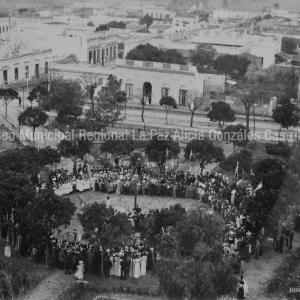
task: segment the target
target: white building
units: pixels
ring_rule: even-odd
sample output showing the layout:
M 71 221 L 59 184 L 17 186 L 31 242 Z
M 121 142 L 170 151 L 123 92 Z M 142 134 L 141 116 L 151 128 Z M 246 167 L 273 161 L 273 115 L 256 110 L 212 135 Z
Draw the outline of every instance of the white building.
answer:
M 248 19 L 264 14 L 261 12 L 249 11 L 235 10 L 221 9 L 217 9 L 213 11 L 212 19 L 219 19 L 238 18 Z
M 224 97 L 225 85 L 225 75 L 204 74 L 198 73 L 196 67 L 192 66 L 138 61 L 119 59 L 115 59 L 115 66 L 107 67 L 92 67 L 86 64 L 62 64 L 52 63 L 51 73 L 60 74 L 68 78 L 77 79 L 83 78 L 84 74 L 88 74 L 102 78 L 102 83 L 111 74 L 115 75 L 118 79 L 122 79 L 123 83 L 122 87 L 126 94 L 129 102 L 140 102 L 136 95 L 147 97 L 148 105 L 159 105 L 159 100 L 164 96 L 168 95 L 174 97 L 180 106 L 186 106 L 188 99 L 188 93 L 192 92 L 199 97 L 203 96 L 210 98 L 216 97 L 219 99 Z
M 264 68 L 267 68 L 275 63 L 275 54 L 281 51 L 281 37 L 274 37 L 242 34 L 234 32 L 228 32 L 216 31 L 212 32 L 208 31 L 200 31 L 197 37 L 193 38 L 192 42 L 196 44 L 203 44 L 212 45 L 216 49 L 217 53 L 225 54 L 238 55 L 245 53 L 248 53 L 260 57 Z
M 143 8 L 143 15 L 149 14 L 148 15 L 155 19 L 166 20 L 168 20 L 173 18 L 177 15 L 176 14 L 175 12 L 168 11 L 164 9 L 160 8 Z
M 51 49 L 46 49 L 44 50 L 38 50 L 14 52 L 0 57 L 0 68 L 1 72 L 0 81 L 0 85 L 25 82 L 25 80 L 29 79 L 39 78 L 43 74 L 48 72 L 52 58 L 52 53 Z
M 0 35 L 9 31 L 10 29 L 10 18 L 6 17 L 8 18 L 0 18 Z

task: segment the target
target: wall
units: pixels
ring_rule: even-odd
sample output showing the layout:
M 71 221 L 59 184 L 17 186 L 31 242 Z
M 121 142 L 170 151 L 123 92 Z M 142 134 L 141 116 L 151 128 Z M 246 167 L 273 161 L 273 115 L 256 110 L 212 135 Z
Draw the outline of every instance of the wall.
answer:
M 1 72 L 0 79 L 0 85 L 4 84 L 3 71 L 7 70 L 8 79 L 7 81 L 8 83 L 21 81 L 25 80 L 26 76 L 25 71 L 25 66 L 29 66 L 29 78 L 35 77 L 35 64 L 39 64 L 40 69 L 40 73 L 43 73 L 45 69 L 45 62 L 48 62 L 48 66 L 50 67 L 51 59 L 52 55 L 50 50 L 45 50 L 43 51 L 38 51 L 26 54 L 17 54 L 5 59 L 0 59 L 0 68 Z M 18 68 L 18 80 L 15 80 L 15 68 Z
M 10 29 L 10 19 L 8 18 L 0 18 L 0 34 L 2 34 L 8 32 Z

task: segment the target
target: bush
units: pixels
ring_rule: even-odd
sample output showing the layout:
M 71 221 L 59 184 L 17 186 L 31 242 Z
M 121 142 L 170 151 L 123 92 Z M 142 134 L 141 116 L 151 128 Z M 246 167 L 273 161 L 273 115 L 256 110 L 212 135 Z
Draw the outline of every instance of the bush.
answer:
M 275 155 L 279 155 L 285 158 L 286 158 L 290 157 L 291 153 L 291 147 L 290 147 L 286 144 L 282 142 L 277 143 L 279 144 L 266 144 L 265 149 L 266 147 L 266 152 L 269 154 Z
M 2 258 L 0 261 L 0 299 L 23 299 L 25 295 L 30 289 L 32 285 L 32 281 L 28 273 L 24 271 L 19 271 L 12 269 L 11 264 Z
M 71 54 L 69 55 L 65 58 L 57 61 L 57 63 L 64 64 L 74 63 L 75 61 L 75 63 L 79 62 L 79 60 L 75 54 Z
M 247 148 L 251 150 L 256 148 L 257 146 L 257 142 L 255 140 L 251 140 L 251 142 L 250 140 L 247 146 Z
M 278 294 L 283 293 L 292 297 L 293 294 L 290 294 L 289 291 L 290 287 L 296 287 L 298 283 L 299 279 L 296 277 L 299 277 L 299 268 L 297 273 L 297 271 L 300 261 L 300 249 L 298 248 L 296 252 L 285 258 L 281 265 L 275 270 L 275 274 L 268 283 L 267 290 L 268 293 L 274 293 Z M 299 299 L 298 297 L 294 299 Z
M 247 172 L 250 172 L 253 161 L 252 160 L 252 155 L 248 150 L 244 149 L 242 149 L 242 150 L 228 157 L 222 162 L 221 161 L 220 166 L 223 170 L 228 171 L 232 171 L 236 170 L 237 162 L 239 162 L 239 170 L 243 170 Z

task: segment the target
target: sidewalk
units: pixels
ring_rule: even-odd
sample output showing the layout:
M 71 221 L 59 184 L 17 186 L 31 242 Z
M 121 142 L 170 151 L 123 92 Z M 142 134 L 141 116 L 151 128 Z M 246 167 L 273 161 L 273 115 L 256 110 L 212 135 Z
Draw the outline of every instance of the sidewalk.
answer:
M 179 107 L 176 109 L 172 110 L 173 115 L 174 114 L 186 114 L 190 116 L 191 114 L 190 110 L 186 107 Z M 152 106 L 147 105 L 146 107 L 145 105 L 145 111 L 160 111 L 165 112 L 165 110 L 162 106 L 156 105 L 150 105 Z M 126 108 L 128 109 L 141 110 L 142 108 L 141 104 L 137 103 L 127 103 Z M 271 117 L 267 117 L 255 116 L 255 117 L 257 121 L 274 122 L 272 118 Z M 202 116 L 206 116 L 208 112 L 198 110 L 195 111 L 195 116 L 199 115 Z M 236 115 L 236 119 L 239 120 L 244 120 L 246 119 L 245 115 Z
M 77 283 L 75 277 L 74 279 L 74 274 L 67 275 L 61 270 L 57 270 L 52 274 L 46 278 L 34 289 L 26 296 L 24 300 L 60 300 L 64 299 L 64 295 L 67 295 L 73 288 Z

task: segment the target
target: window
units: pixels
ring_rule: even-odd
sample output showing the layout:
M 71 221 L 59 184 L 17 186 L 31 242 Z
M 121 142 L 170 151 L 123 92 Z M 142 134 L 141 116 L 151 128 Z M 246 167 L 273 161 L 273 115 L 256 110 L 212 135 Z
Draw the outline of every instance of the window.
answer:
M 169 94 L 169 88 L 163 87 L 162 90 L 162 97 L 170 95 Z
M 3 72 L 3 80 L 6 84 L 8 80 L 8 72 L 9 71 L 5 70 Z
M 15 81 L 17 81 L 19 76 L 17 75 L 19 75 L 18 68 L 15 68 L 15 72 L 14 70 L 15 76 Z
M 28 79 L 29 77 L 29 66 L 25 66 L 25 78 Z
M 1 33 L 1 26 L 0 28 L 0 35 Z
M 110 47 L 110 59 L 112 59 L 113 51 L 112 52 L 112 47 Z
M 6 26 L 6 31 L 8 31 L 8 26 Z
M 39 64 L 35 64 L 35 77 L 38 78 L 39 78 Z
M 127 83 L 126 86 L 126 98 L 129 99 L 133 99 L 133 84 L 131 84 Z
M 113 58 L 116 58 L 116 46 L 114 46 L 114 51 Z
M 179 105 L 181 106 L 185 106 L 186 104 L 187 94 L 187 90 L 181 90 L 180 88 L 179 93 Z
M 45 62 L 45 74 L 48 74 L 48 62 Z

